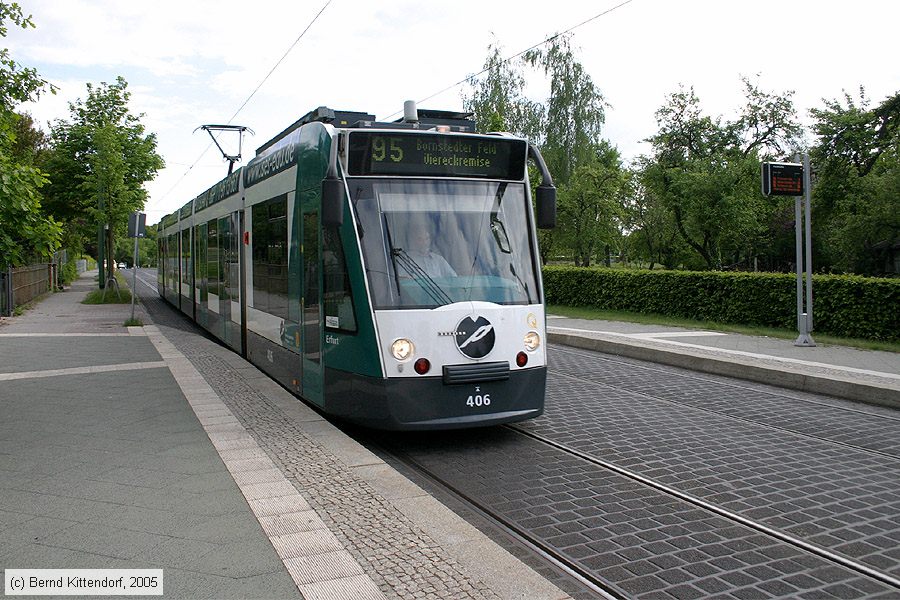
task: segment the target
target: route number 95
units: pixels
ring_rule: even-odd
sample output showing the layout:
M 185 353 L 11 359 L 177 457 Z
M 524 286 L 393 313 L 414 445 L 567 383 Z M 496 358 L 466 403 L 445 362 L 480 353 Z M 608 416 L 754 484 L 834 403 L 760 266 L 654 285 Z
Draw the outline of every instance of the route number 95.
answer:
M 381 162 L 388 158 L 394 162 L 402 162 L 404 154 L 403 149 L 400 145 L 400 141 L 396 138 L 388 138 L 378 137 L 374 137 L 372 145 L 372 159 L 377 162 Z

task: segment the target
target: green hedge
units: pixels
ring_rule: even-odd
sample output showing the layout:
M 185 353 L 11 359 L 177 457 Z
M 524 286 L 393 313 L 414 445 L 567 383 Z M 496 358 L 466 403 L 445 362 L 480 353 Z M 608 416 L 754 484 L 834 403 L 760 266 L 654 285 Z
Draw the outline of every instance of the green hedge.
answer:
M 791 274 L 628 270 L 548 266 L 543 269 L 547 303 L 571 306 L 587 306 L 599 309 L 649 313 L 700 320 L 789 329 L 796 329 L 796 276 Z M 900 341 L 900 279 L 881 279 L 852 276 L 814 275 L 813 280 L 814 331 L 837 336 L 887 341 Z

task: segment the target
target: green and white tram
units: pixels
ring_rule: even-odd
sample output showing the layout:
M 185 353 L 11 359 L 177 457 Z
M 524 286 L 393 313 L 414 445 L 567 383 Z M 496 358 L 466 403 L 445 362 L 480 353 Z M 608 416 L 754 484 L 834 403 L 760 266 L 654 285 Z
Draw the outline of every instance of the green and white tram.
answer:
M 395 123 L 378 123 L 371 114 L 335 111 L 320 106 L 257 150 L 257 157 L 160 222 L 159 295 L 292 391 L 329 414 L 372 427 L 388 429 L 442 429 L 490 425 L 533 418 L 543 413 L 546 376 L 545 320 L 536 227 L 552 227 L 555 220 L 555 187 L 537 148 L 508 134 L 477 135 L 467 114 L 418 110 L 408 104 L 405 118 Z M 527 165 L 531 159 L 543 180 L 536 191 L 537 211 L 533 213 Z

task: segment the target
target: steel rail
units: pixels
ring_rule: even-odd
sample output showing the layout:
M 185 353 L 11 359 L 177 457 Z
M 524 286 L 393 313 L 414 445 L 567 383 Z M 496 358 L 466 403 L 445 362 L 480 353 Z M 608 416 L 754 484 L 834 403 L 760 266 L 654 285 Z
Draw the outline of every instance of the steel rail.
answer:
M 900 579 L 874 569 L 860 562 L 826 549 L 733 512 L 614 464 L 595 457 L 563 444 L 513 425 L 504 425 L 504 427 L 529 438 L 606 469 L 632 480 L 674 497 L 786 543 L 802 549 L 821 558 L 841 565 L 853 571 L 879 581 L 900 590 Z
M 539 539 L 517 527 L 506 519 L 431 471 L 407 454 L 395 448 L 386 447 L 381 443 L 366 435 L 366 445 L 378 447 L 382 452 L 394 458 L 415 473 L 440 487 L 442 491 L 450 495 L 463 504 L 470 510 L 502 531 L 504 535 L 521 545 L 565 575 L 573 579 L 597 597 L 609 600 L 622 600 L 631 596 L 610 582 L 601 579 L 571 561 Z

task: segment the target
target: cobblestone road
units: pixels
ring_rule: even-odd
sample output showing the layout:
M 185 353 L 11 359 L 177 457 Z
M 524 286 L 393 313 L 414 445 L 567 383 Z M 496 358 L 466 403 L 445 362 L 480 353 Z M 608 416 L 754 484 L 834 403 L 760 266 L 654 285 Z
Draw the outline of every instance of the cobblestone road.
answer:
M 783 395 L 780 390 L 744 384 L 734 385 L 724 378 L 702 377 L 676 369 L 648 368 L 596 357 L 585 352 L 557 349 L 551 395 L 559 409 L 532 428 L 586 453 L 603 457 L 653 479 L 896 576 L 900 576 L 900 414 L 889 408 L 857 412 L 858 404 L 818 403 L 813 395 Z M 568 391 L 574 386 L 586 386 L 588 395 L 604 401 L 585 402 L 586 397 Z
M 900 560 L 900 426 L 895 410 L 868 407 L 709 376 L 553 346 L 546 415 L 521 428 L 653 480 L 881 571 L 896 574 Z M 508 428 L 449 435 L 406 436 L 402 451 L 464 493 L 631 596 L 683 598 L 714 596 L 741 598 L 780 597 L 829 598 L 898 597 L 899 590 L 816 555 L 523 436 Z

